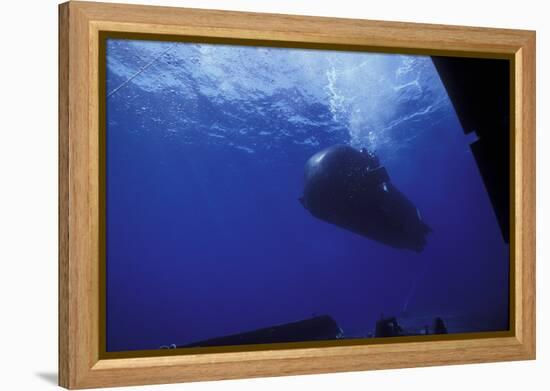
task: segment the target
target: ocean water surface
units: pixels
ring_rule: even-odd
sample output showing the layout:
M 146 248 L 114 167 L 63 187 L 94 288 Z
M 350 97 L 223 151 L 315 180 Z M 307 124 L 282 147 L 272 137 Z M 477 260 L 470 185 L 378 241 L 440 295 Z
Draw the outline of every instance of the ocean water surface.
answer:
M 107 219 L 106 223 L 107 351 L 156 349 L 163 345 L 177 345 L 326 314 L 332 316 L 348 338 L 369 336 L 380 316 L 395 316 L 414 333 L 440 316 L 451 333 L 508 330 L 509 249 L 504 240 L 466 137 L 430 57 L 406 55 L 109 39 L 107 43 L 106 108 Z M 394 249 L 314 218 L 298 201 L 303 189 L 304 164 L 311 155 L 333 144 L 346 144 L 375 151 L 396 186 L 416 205 L 433 231 L 423 252 Z

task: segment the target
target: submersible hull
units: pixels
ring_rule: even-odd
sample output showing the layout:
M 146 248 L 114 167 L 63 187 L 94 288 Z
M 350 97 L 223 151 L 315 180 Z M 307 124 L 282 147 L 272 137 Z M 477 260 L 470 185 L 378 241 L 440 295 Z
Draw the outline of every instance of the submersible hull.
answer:
M 300 201 L 305 208 L 315 217 L 379 242 L 400 249 L 409 249 L 420 253 L 426 245 L 426 235 L 432 230 L 422 221 L 419 211 L 413 203 L 392 184 L 386 169 L 379 164 L 377 157 L 365 150 L 360 151 L 347 145 L 336 145 L 323 150 L 312 156 L 306 163 L 304 191 Z
M 333 318 L 327 315 L 322 315 L 294 322 L 276 325 L 251 331 L 219 337 L 196 342 L 178 347 L 200 347 L 241 345 L 275 343 L 300 342 L 306 341 L 329 340 L 337 339 L 341 336 L 342 331 Z

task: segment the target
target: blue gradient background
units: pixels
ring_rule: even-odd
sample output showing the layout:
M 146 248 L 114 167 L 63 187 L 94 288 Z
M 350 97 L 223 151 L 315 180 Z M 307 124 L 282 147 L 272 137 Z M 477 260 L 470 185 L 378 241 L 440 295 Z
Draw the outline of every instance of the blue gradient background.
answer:
M 107 40 L 107 251 L 107 351 L 155 349 L 164 344 L 181 344 L 325 314 L 333 316 L 348 338 L 368 336 L 381 314 L 397 316 L 407 330 L 416 332 L 441 315 L 451 333 L 504 330 L 508 329 L 509 249 L 503 240 L 487 194 L 466 138 L 430 57 L 126 40 Z M 337 142 L 373 149 L 387 169 L 394 184 L 414 202 L 433 231 L 422 254 L 390 248 L 312 217 L 297 201 L 302 191 L 304 162 L 314 153 Z

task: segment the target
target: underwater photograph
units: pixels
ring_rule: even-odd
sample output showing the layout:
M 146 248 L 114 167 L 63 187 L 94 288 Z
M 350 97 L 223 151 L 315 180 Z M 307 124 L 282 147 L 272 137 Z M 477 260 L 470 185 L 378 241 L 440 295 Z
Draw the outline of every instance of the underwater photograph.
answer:
M 328 341 L 400 337 L 490 333 L 510 330 L 510 67 L 509 60 L 350 51 L 325 47 L 309 48 L 275 47 L 236 43 L 177 42 L 151 39 L 106 38 L 104 62 L 104 155 L 105 219 L 104 223 L 105 351 L 115 352 Z

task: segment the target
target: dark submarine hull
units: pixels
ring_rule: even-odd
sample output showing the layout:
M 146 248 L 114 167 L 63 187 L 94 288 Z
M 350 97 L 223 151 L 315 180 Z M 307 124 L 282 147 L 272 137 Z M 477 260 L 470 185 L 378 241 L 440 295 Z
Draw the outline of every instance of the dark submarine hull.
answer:
M 465 134 L 476 133 L 477 139 L 470 146 L 489 196 L 505 242 L 509 243 L 510 235 L 510 118 L 510 61 L 502 59 L 489 59 L 433 56 L 432 60 L 452 102 Z
M 298 342 L 329 340 L 338 339 L 343 332 L 333 318 L 327 315 L 322 315 L 294 322 L 276 325 L 247 332 L 218 337 L 196 342 L 181 346 L 175 348 L 190 347 L 235 346 L 240 345 Z
M 416 206 L 392 184 L 385 168 L 379 165 L 377 158 L 368 152 L 345 145 L 337 145 L 325 149 L 312 156 L 305 165 L 305 177 L 304 192 L 299 202 L 315 217 L 389 246 L 400 249 L 409 249 L 420 253 L 426 245 L 426 235 L 432 230 L 423 222 Z

